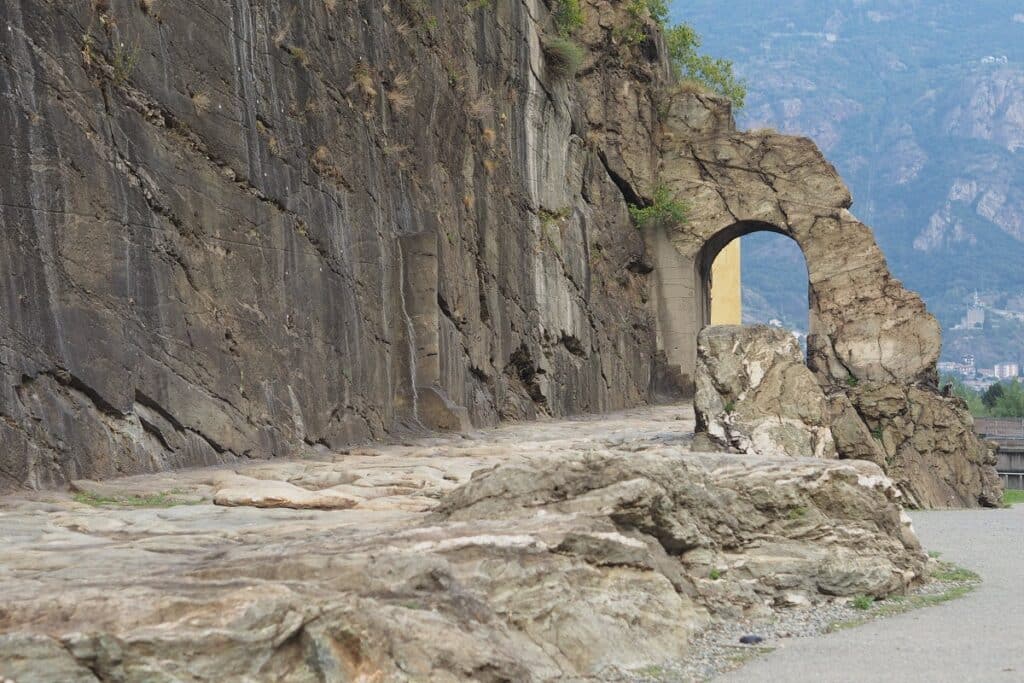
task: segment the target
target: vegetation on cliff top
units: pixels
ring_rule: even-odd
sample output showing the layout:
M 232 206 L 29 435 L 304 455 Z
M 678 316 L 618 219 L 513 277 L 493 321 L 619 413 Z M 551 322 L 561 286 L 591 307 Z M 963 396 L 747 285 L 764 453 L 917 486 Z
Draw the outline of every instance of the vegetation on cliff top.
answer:
M 696 81 L 718 94 L 728 98 L 736 109 L 743 108 L 746 95 L 746 84 L 734 74 L 732 61 L 698 53 L 701 44 L 701 38 L 691 26 L 682 23 L 665 30 L 665 37 L 671 63 L 676 77 L 685 80 Z
M 700 86 L 729 99 L 736 108 L 742 108 L 746 95 L 746 84 L 735 75 L 732 62 L 726 59 L 714 58 L 699 52 L 702 43 L 700 35 L 687 23 L 668 26 L 669 10 L 666 0 L 631 0 L 626 9 L 632 19 L 629 25 L 616 30 L 617 38 L 628 45 L 640 44 L 648 37 L 644 25 L 649 19 L 662 27 L 674 76 L 679 80 Z M 584 24 L 585 18 L 580 0 L 557 0 L 552 10 L 552 19 L 557 36 L 545 41 L 544 48 L 550 64 L 559 76 L 572 77 L 583 58 L 582 48 L 570 37 Z

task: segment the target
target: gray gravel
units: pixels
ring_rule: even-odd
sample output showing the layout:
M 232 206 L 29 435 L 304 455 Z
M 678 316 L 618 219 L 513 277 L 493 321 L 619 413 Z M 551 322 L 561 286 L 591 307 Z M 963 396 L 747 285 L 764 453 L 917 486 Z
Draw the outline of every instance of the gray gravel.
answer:
M 982 583 L 976 590 L 961 599 L 872 622 L 856 628 L 822 636 L 793 640 L 783 647 L 715 680 L 732 683 L 751 682 L 862 682 L 995 683 L 1024 682 L 1024 504 L 1008 510 L 953 511 L 912 513 L 914 524 L 926 549 L 942 552 L 942 559 L 972 569 L 981 575 Z
M 714 681 L 734 683 L 751 681 L 797 683 L 883 681 L 971 682 L 1024 682 L 1024 522 L 1024 504 L 1012 510 L 917 512 L 911 515 L 925 548 L 941 553 L 941 560 L 977 571 L 983 582 L 967 596 L 948 602 L 878 619 L 869 619 L 886 605 L 882 602 L 866 612 L 842 603 L 781 612 L 771 621 L 728 623 L 711 628 L 694 639 L 690 658 L 633 675 L 630 680 L 640 683 Z M 919 596 L 941 594 L 961 584 L 934 581 L 916 591 Z M 831 625 L 869 618 L 866 624 L 828 634 Z M 764 637 L 764 642 L 755 646 L 740 645 L 739 638 L 749 633 Z

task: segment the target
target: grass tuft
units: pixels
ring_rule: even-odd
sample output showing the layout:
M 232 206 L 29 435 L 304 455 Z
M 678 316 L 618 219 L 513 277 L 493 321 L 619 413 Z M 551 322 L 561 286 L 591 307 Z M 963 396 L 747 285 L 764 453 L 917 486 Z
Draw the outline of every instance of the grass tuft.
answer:
M 943 562 L 939 564 L 939 569 L 932 574 L 932 578 L 939 581 L 960 583 L 965 582 L 979 582 L 980 578 L 978 574 L 970 570 L 948 563 Z
M 120 43 L 114 50 L 112 63 L 113 71 L 113 80 L 116 85 L 123 85 L 131 75 L 137 63 L 140 49 L 136 46 L 128 47 L 124 43 Z
M 546 59 L 547 68 L 552 75 L 559 78 L 572 78 L 578 70 L 584 58 L 583 48 L 570 38 L 563 36 L 558 36 L 547 39 L 542 46 Z
M 1024 490 L 1015 490 L 1005 489 L 1003 496 L 1003 505 L 1008 507 L 1015 504 L 1024 503 Z
M 853 600 L 851 604 L 853 608 L 861 610 L 868 610 L 874 605 L 874 597 L 867 595 L 858 595 Z
M 877 603 L 869 596 L 859 596 L 854 599 L 853 607 L 865 611 L 865 616 L 834 623 L 828 627 L 827 632 L 833 632 L 861 625 L 875 618 L 893 616 L 921 608 L 940 604 L 963 597 L 975 589 L 980 584 L 981 578 L 974 572 L 947 562 L 940 562 L 938 571 L 931 576 L 932 579 L 951 584 L 948 589 L 941 593 L 925 595 L 893 596 Z

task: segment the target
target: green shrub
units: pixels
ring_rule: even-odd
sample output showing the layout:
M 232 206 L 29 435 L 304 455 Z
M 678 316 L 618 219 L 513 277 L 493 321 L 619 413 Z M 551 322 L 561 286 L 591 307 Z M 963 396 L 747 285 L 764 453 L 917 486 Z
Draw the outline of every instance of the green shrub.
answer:
M 712 568 L 709 573 L 709 578 L 716 581 L 720 579 L 722 575 L 722 571 L 716 568 Z
M 672 66 L 677 78 L 692 79 L 704 84 L 713 91 L 729 99 L 737 109 L 744 105 L 746 94 L 746 84 L 735 76 L 732 62 L 725 59 L 716 59 L 699 53 L 698 49 L 701 45 L 701 38 L 692 27 L 686 24 L 681 24 L 665 30 L 665 37 Z
M 668 188 L 662 184 L 654 189 L 653 201 L 645 206 L 629 205 L 630 215 L 635 225 L 639 228 L 650 226 L 657 226 L 668 227 L 680 224 L 686 221 L 688 207 L 685 203 L 674 198 Z
M 668 18 L 669 12 L 666 0 L 646 0 L 646 5 L 651 18 L 660 25 L 664 26 Z
M 552 13 L 555 26 L 559 34 L 564 37 L 569 36 L 582 26 L 584 22 L 583 11 L 579 0 L 558 0 Z
M 854 598 L 852 602 L 852 607 L 859 610 L 867 610 L 871 608 L 874 602 L 874 598 L 867 595 L 859 595 Z
M 546 59 L 547 66 L 550 72 L 557 77 L 570 78 L 574 76 L 583 60 L 584 54 L 583 48 L 569 38 L 562 36 L 546 39 L 543 45 L 543 49 Z
M 128 47 L 121 43 L 114 48 L 112 64 L 113 70 L 113 80 L 115 84 L 122 85 L 127 81 L 134 69 L 138 60 L 139 50 L 137 46 Z
M 630 45 L 640 44 L 648 37 L 645 27 L 648 17 L 660 26 L 664 26 L 667 20 L 669 11 L 665 0 L 632 0 L 626 8 L 630 18 L 629 24 L 623 27 L 616 27 L 614 34 L 617 41 Z
M 801 519 L 807 516 L 808 512 L 807 508 L 802 506 L 797 506 L 799 507 L 791 508 L 788 512 L 786 517 L 790 520 L 796 520 Z

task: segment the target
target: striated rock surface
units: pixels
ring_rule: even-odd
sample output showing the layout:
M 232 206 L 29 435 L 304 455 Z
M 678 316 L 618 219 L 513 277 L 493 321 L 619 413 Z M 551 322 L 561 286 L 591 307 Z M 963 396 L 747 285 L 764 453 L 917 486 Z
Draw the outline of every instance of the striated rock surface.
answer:
M 613 416 L 608 420 L 560 422 L 506 428 L 457 440 L 426 440 L 405 446 L 369 447 L 318 461 L 286 461 L 76 484 L 96 500 L 118 498 L 122 503 L 97 508 L 56 493 L 0 500 L 5 552 L 0 557 L 0 675 L 24 683 L 43 681 L 154 680 L 223 680 L 508 681 L 613 680 L 626 671 L 656 666 L 685 654 L 689 637 L 712 620 L 756 615 L 842 596 L 898 594 L 920 579 L 926 559 L 902 514 L 897 491 L 873 463 L 812 459 L 780 459 L 689 453 L 693 416 L 684 408 L 670 407 Z M 223 489 L 241 480 L 314 493 L 342 486 L 357 504 L 341 511 L 212 506 Z M 160 508 L 130 507 L 158 495 L 197 503 Z
M 735 448 L 741 452 L 760 455 L 833 458 L 838 456 L 831 430 L 829 403 L 813 375 L 806 365 L 798 342 L 792 334 L 779 328 L 758 326 L 713 326 L 705 328 L 698 337 L 695 407 L 698 431 L 708 435 L 721 446 Z
M 999 506 L 1001 485 L 994 469 L 996 459 L 992 449 L 977 438 L 967 407 L 955 398 L 936 397 L 934 392 L 918 386 L 904 387 L 891 383 L 850 381 L 826 394 L 804 362 L 796 339 L 785 330 L 764 326 L 714 326 L 703 329 L 699 337 L 695 408 L 699 446 L 709 439 L 717 446 L 745 453 L 772 456 L 806 456 L 868 460 L 880 465 L 902 490 L 906 504 L 916 507 L 958 507 L 978 504 Z
M 587 0 L 574 39 L 583 51 L 579 71 L 571 78 L 551 62 L 550 39 L 557 31 L 548 0 L 502 3 L 401 0 L 391 3 L 76 0 L 50 3 L 19 0 L 0 6 L 0 129 L 10 132 L 0 157 L 0 283 L 0 488 L 54 488 L 76 480 L 334 451 L 370 439 L 436 430 L 466 430 L 500 421 L 613 410 L 644 403 L 654 395 L 693 392 L 697 333 L 705 324 L 707 272 L 726 242 L 758 229 L 780 232 L 799 243 L 807 259 L 811 294 L 810 367 L 842 424 L 848 450 L 881 464 L 919 506 L 990 504 L 1000 498 L 990 458 L 960 406 L 936 391 L 940 328 L 918 297 L 893 278 L 869 228 L 852 216 L 849 190 L 810 140 L 764 132 L 738 132 L 726 101 L 672 88 L 660 29 L 634 4 Z M 636 231 L 626 207 L 648 204 L 661 185 L 688 201 L 687 222 Z M 220 500 L 278 505 L 296 492 L 227 487 Z M 865 444 L 858 420 L 897 444 L 883 457 Z M 349 505 L 348 492 L 339 490 L 311 497 L 309 506 Z M 821 429 L 796 450 L 826 455 L 831 450 Z M 766 436 L 777 445 L 797 436 Z
M 617 178 L 646 178 L 656 165 L 649 86 L 665 69 L 657 50 L 610 43 L 606 33 L 631 19 L 622 3 L 586 2 L 587 23 L 575 37 L 589 48 L 580 78 L 570 82 L 547 68 L 540 41 L 554 30 L 549 9 L 541 0 L 508 3 L 231 1 L 15 0 L 0 4 L 0 166 L 0 331 L 0 488 L 58 486 L 74 480 L 303 453 L 427 427 L 453 430 L 510 419 L 618 409 L 647 400 L 655 337 L 647 309 L 643 242 L 631 224 Z
M 974 421 L 965 403 L 956 397 L 939 400 L 929 388 L 917 386 L 904 387 L 875 383 L 854 386 L 848 393 L 884 453 L 884 466 L 887 472 L 900 486 L 910 504 L 922 507 L 957 507 L 974 505 L 977 491 L 977 501 L 986 506 L 997 507 L 1002 504 L 1002 484 L 995 470 L 997 458 L 993 446 L 979 439 L 974 429 Z

